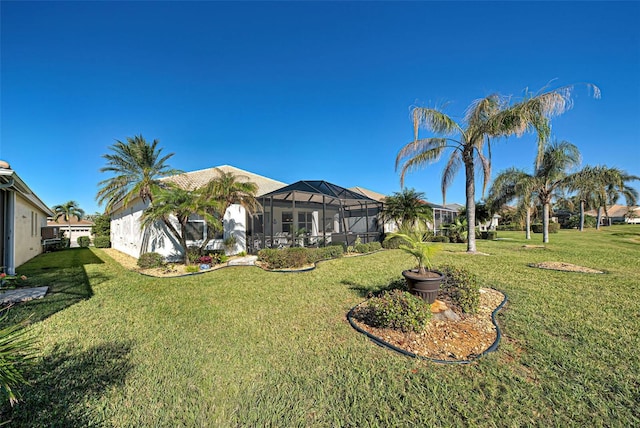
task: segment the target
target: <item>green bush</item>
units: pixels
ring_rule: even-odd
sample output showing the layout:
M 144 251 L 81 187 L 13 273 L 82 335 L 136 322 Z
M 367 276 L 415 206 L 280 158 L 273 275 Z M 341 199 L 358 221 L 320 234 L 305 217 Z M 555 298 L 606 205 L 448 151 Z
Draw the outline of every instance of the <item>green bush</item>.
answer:
M 565 224 L 565 228 L 580 228 L 580 215 L 572 215 Z M 584 218 L 584 228 L 595 228 L 597 220 L 596 217 L 585 215 Z
M 496 229 L 498 231 L 523 231 L 524 229 L 523 225 L 516 223 L 510 223 L 508 224 L 502 224 L 497 226 Z
M 90 243 L 90 237 L 88 236 L 81 236 L 77 238 L 77 243 L 78 243 L 80 247 L 85 248 L 85 247 L 89 247 Z
M 413 331 L 420 332 L 424 330 L 431 317 L 430 305 L 419 297 L 415 296 L 408 292 L 399 290 L 393 290 L 391 291 L 386 291 L 378 297 L 374 297 L 369 300 L 365 312 L 365 322 L 375 327 L 396 329 L 405 332 Z
M 549 233 L 558 233 L 560 229 L 560 224 L 558 223 L 550 222 L 549 225 L 548 229 Z M 532 224 L 531 228 L 532 228 L 533 233 L 543 233 L 543 225 L 539 223 L 535 224 Z
M 448 294 L 454 302 L 457 305 L 466 313 L 474 313 L 478 310 L 480 293 L 479 292 L 480 284 L 479 277 L 464 267 L 459 267 L 448 265 L 444 265 L 437 269 L 445 275 L 445 279 L 440 289 Z
M 382 249 L 382 245 L 380 242 L 374 241 L 373 242 L 369 242 L 367 245 L 369 246 L 369 252 L 373 252 Z
M 108 248 L 111 246 L 110 239 L 108 236 L 96 236 L 94 240 L 94 246 L 97 248 Z
M 188 273 L 194 273 L 199 271 L 199 266 L 197 265 L 189 265 L 185 267 L 185 271 Z
M 487 231 L 487 235 L 486 239 L 491 240 L 495 240 L 498 236 L 498 235 L 497 231 L 493 230 L 489 230 L 491 231 Z
M 403 238 L 397 236 L 387 239 L 383 239 L 381 246 L 386 249 L 399 249 L 399 246 L 403 244 L 407 245 L 408 244 Z
M 341 257 L 344 252 L 343 246 L 332 246 L 317 248 L 296 247 L 280 249 L 263 249 L 258 252 L 258 260 L 265 264 L 266 269 L 287 269 L 300 267 L 311 264 L 321 260 Z
M 145 253 L 140 256 L 137 262 L 138 267 L 145 269 L 148 268 L 155 268 L 160 267 L 164 264 L 164 260 L 163 256 L 158 253 L 152 252 L 148 252 L 150 253 Z
M 433 243 L 434 242 L 449 243 L 450 241 L 450 240 L 448 236 L 440 235 L 436 235 L 431 238 Z

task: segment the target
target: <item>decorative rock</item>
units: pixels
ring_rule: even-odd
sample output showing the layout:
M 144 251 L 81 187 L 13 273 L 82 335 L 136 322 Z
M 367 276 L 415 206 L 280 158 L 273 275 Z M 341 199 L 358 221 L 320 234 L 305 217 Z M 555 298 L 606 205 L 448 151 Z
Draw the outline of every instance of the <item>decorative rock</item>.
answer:
M 442 321 L 453 321 L 455 322 L 460 320 L 461 318 L 455 312 L 448 308 L 447 309 L 441 312 L 435 313 L 432 314 L 432 318 L 435 320 Z
M 433 314 L 434 314 L 446 311 L 448 309 L 449 309 L 447 305 L 443 302 L 439 300 L 435 300 L 433 304 L 431 304 L 430 309 Z

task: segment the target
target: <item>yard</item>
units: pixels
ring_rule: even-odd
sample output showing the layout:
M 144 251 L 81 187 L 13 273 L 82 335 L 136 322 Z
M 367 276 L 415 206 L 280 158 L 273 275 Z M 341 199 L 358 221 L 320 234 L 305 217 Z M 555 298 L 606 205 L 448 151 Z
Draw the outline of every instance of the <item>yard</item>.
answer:
M 151 278 L 126 270 L 99 249 L 75 249 L 42 255 L 17 270 L 35 285 L 51 285 L 51 292 L 43 299 L 12 308 L 8 322 L 15 322 L 32 314 L 32 330 L 41 353 L 25 374 L 32 384 L 20 388 L 24 400 L 13 408 L 0 408 L 0 419 L 14 426 L 488 426 L 640 426 L 640 226 L 629 225 L 580 232 L 572 230 L 553 234 L 547 248 L 524 248 L 524 244 L 541 244 L 540 234 L 525 242 L 523 232 L 500 232 L 500 241 L 478 241 L 478 250 L 489 255 L 465 255 L 463 244 L 447 244 L 435 263 L 459 264 L 474 269 L 488 285 L 507 293 L 509 300 L 497 318 L 504 336 L 498 350 L 469 365 L 443 365 L 412 359 L 377 346 L 350 327 L 344 315 L 369 292 L 385 287 L 413 262 L 399 249 L 323 262 L 313 271 L 301 273 L 269 273 L 255 267 L 231 267 L 196 276 L 177 278 Z M 537 269 L 528 264 L 547 261 L 565 262 L 607 271 L 600 275 Z

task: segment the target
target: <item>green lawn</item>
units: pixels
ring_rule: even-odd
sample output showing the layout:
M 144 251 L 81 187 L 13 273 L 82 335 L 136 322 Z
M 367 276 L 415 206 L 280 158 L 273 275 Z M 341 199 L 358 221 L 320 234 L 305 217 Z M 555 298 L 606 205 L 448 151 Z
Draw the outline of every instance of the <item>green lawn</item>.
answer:
M 447 244 L 435 262 L 465 265 L 479 274 L 487 284 L 506 292 L 510 300 L 497 319 L 505 335 L 498 350 L 469 365 L 443 365 L 412 359 L 379 347 L 352 329 L 344 317 L 350 308 L 363 300 L 367 292 L 385 287 L 413 262 L 398 249 L 320 263 L 317 269 L 306 273 L 268 273 L 254 267 L 227 268 L 202 275 L 170 279 L 149 278 L 124 270 L 100 250 L 78 249 L 40 256 L 17 270 L 36 285 L 52 285 L 52 293 L 45 298 L 12 309 L 11 323 L 33 314 L 32 333 L 37 337 L 40 356 L 26 374 L 32 384 L 21 388 L 24 398 L 15 408 L 1 407 L 0 416 L 12 426 L 274 426 L 546 426 L 639 426 L 640 418 L 640 226 L 616 226 L 597 231 L 563 231 L 553 235 L 546 249 L 522 249 L 523 243 L 541 244 L 540 234 L 525 242 L 523 233 L 500 232 L 501 241 L 478 241 L 478 250 L 491 255 L 466 256 L 463 244 Z M 604 276 L 530 269 L 529 262 L 562 261 L 608 271 Z

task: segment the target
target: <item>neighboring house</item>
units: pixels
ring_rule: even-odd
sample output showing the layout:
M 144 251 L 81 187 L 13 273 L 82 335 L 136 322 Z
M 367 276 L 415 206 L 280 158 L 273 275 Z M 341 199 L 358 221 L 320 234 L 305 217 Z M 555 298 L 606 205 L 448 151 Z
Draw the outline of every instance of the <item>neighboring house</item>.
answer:
M 43 239 L 51 239 L 59 237 L 61 232 L 65 238 L 70 238 L 70 247 L 79 247 L 77 239 L 82 236 L 86 236 L 91 238 L 91 233 L 94 222 L 84 219 L 80 220 L 75 216 L 71 216 L 71 236 L 69 236 L 69 223 L 64 220 L 64 216 L 60 216 L 56 222 L 51 218 L 47 220 L 47 228 L 43 232 Z
M 616 223 L 640 224 L 640 206 L 629 207 L 624 205 L 615 204 L 608 207 L 607 208 L 606 214 L 603 207 L 598 208 L 601 214 L 600 225 L 610 225 Z M 585 215 L 593 216 L 597 218 L 598 211 L 596 210 L 585 211 Z
M 148 203 L 143 203 L 139 197 L 126 207 L 119 205 L 110 213 L 111 219 L 111 246 L 115 249 L 136 258 L 142 253 L 151 252 L 157 252 L 169 260 L 179 260 L 183 251 L 176 239 L 171 234 L 162 223 L 157 223 L 155 227 L 142 230 L 140 226 L 140 220 L 143 210 L 148 207 Z M 196 189 L 203 186 L 217 176 L 216 168 L 226 173 L 232 172 L 239 181 L 249 181 L 255 183 L 258 187 L 257 196 L 265 194 L 287 185 L 281 182 L 230 166 L 224 165 L 217 167 L 190 172 L 170 177 L 166 179 L 171 181 L 186 189 Z M 224 216 L 224 232 L 211 241 L 207 248 L 212 250 L 224 249 L 223 240 L 233 237 L 235 241 L 235 247 L 225 250 L 230 254 L 236 254 L 247 249 L 247 234 L 249 226 L 248 217 L 246 211 L 242 206 L 234 204 L 229 207 Z M 189 219 L 187 227 L 187 246 L 200 246 L 207 233 L 205 220 L 195 215 Z
M 10 167 L 8 163 L 0 160 L 0 266 L 3 266 L 4 272 L 10 274 L 15 274 L 15 269 L 32 258 L 43 252 L 41 229 L 46 225 L 46 218 L 54 213 L 43 202 Z

